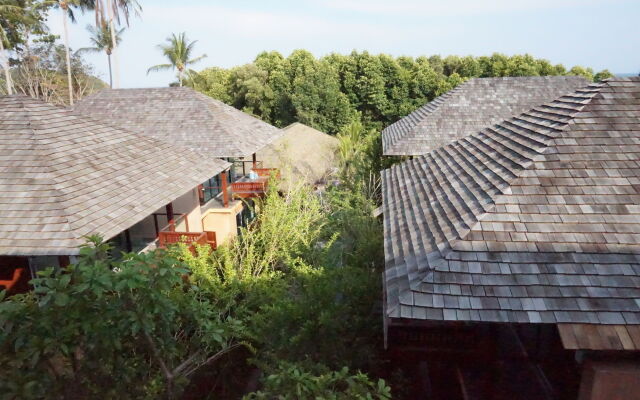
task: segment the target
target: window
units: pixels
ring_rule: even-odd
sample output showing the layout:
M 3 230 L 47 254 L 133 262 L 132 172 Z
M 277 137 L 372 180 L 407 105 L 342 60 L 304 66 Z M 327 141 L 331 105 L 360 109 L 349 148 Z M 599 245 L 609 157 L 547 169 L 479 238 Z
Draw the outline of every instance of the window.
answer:
M 220 175 L 216 175 L 216 176 L 206 181 L 202 184 L 203 194 L 203 204 L 216 197 L 222 190 L 221 180 Z

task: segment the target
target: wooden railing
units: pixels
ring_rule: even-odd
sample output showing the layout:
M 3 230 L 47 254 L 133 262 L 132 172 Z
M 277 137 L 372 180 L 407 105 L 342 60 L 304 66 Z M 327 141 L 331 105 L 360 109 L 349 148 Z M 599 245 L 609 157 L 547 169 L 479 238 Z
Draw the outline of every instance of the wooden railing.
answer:
M 184 243 L 190 245 L 192 248 L 194 244 L 209 245 L 213 251 L 217 248 L 216 232 L 207 231 L 203 232 L 186 232 L 164 231 L 159 232 L 158 239 L 159 247 L 164 248 L 171 244 Z
M 259 177 L 264 178 L 270 178 L 273 174 L 278 180 L 280 177 L 280 173 L 279 169 L 275 168 L 254 168 L 253 171 L 257 173 Z
M 235 182 L 231 184 L 232 192 L 234 196 L 243 197 L 253 197 L 262 195 L 266 193 L 267 185 L 267 181 L 262 179 L 258 181 L 251 181 Z
M 24 268 L 17 268 L 13 270 L 12 279 L 8 280 L 0 280 L 0 286 L 2 286 L 8 291 L 10 291 L 13 287 L 20 279 L 24 271 Z

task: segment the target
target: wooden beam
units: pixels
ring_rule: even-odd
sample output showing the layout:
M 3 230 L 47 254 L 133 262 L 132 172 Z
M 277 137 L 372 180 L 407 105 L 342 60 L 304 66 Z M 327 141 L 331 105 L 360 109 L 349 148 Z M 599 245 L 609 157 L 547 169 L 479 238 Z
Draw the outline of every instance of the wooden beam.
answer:
M 127 229 L 124 231 L 125 239 L 125 247 L 127 252 L 132 252 L 132 245 L 130 233 L 129 229 Z
M 198 196 L 200 204 L 200 205 L 204 205 L 205 203 L 204 187 L 201 183 L 197 188 L 198 192 Z
M 220 174 L 222 188 L 223 196 L 223 203 L 224 207 L 228 207 L 229 199 L 228 186 L 227 177 L 227 173 L 228 172 L 224 171 Z
M 58 256 L 58 259 L 59 267 L 62 268 L 67 266 L 70 265 L 70 257 L 65 255 L 61 255 L 63 256 Z
M 257 160 L 256 153 L 253 153 L 252 156 L 253 167 L 254 169 L 257 168 Z
M 171 202 L 165 206 L 167 216 L 168 224 L 170 228 L 170 231 L 175 231 L 175 221 L 174 217 L 173 206 Z

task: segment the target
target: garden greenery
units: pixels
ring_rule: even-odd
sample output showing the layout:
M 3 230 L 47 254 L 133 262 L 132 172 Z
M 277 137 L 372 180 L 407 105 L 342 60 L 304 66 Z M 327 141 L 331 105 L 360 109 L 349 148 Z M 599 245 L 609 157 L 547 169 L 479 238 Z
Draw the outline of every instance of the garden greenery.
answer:
M 187 84 L 204 93 L 280 127 L 297 121 L 334 135 L 350 122 L 361 118 L 365 126 L 379 130 L 472 77 L 534 76 L 555 75 L 578 75 L 597 81 L 613 76 L 606 70 L 596 73 L 591 69 L 578 66 L 568 69 L 560 64 L 554 65 L 544 59 L 538 59 L 526 54 L 509 56 L 498 54 L 478 57 L 466 56 L 394 57 L 384 54 L 375 55 L 367 52 L 353 52 L 347 55 L 333 53 L 318 59 L 306 50 L 295 50 L 287 58 L 275 51 L 260 53 L 252 63 L 227 69 L 209 68 L 192 77 Z

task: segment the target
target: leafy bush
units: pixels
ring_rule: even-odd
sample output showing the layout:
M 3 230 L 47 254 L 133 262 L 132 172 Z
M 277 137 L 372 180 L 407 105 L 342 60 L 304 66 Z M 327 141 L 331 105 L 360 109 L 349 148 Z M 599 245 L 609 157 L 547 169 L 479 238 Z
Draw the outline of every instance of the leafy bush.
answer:
M 145 398 L 176 398 L 193 373 L 241 344 L 242 324 L 219 312 L 207 298 L 200 295 L 198 288 L 184 283 L 183 278 L 188 271 L 183 264 L 161 251 L 144 254 L 127 254 L 122 261 L 114 262 L 108 256 L 109 246 L 92 237 L 92 244 L 82 248 L 78 263 L 56 271 L 52 268 L 42 272 L 33 282 L 35 293 L 15 296 L 0 302 L 0 368 L 3 372 L 0 389 L 4 398 Z
M 391 390 L 381 378 L 375 383 L 371 381 L 367 375 L 361 373 L 351 374 L 347 366 L 337 371 L 327 371 L 319 373 L 313 373 L 295 364 L 281 363 L 272 374 L 263 379 L 263 390 L 245 396 L 243 400 L 270 400 L 274 399 L 283 400 L 330 400 L 349 400 L 353 399 L 372 400 L 384 400 L 391 399 Z
M 330 267 L 321 268 L 299 265 L 288 276 L 283 278 L 286 290 L 258 308 L 247 326 L 259 350 L 259 360 L 270 365 L 280 360 L 287 360 L 291 362 L 306 360 L 336 368 L 347 365 L 353 368 L 371 370 L 378 366 L 382 335 L 382 320 L 379 314 L 381 288 L 379 274 L 371 270 L 353 267 L 334 268 Z

